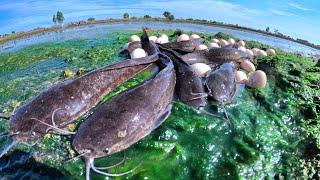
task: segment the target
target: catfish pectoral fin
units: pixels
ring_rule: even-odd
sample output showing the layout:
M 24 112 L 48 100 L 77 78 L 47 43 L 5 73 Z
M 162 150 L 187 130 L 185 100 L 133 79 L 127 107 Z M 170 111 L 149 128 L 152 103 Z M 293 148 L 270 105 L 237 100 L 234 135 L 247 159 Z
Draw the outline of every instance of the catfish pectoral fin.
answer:
M 172 104 L 169 104 L 166 108 L 157 118 L 157 119 L 151 127 L 150 129 L 150 133 L 152 131 L 158 127 L 170 116 L 172 107 Z

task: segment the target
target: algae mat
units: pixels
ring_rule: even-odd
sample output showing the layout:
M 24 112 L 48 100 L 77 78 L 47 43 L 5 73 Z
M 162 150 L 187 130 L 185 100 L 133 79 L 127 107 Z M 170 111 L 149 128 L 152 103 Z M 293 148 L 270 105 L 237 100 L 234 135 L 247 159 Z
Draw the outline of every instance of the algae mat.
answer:
M 109 169 L 109 173 L 118 173 L 131 169 L 141 162 L 141 166 L 132 173 L 118 179 L 253 179 L 286 178 L 317 178 L 319 174 L 319 151 L 320 143 L 319 126 L 320 69 L 319 64 L 307 58 L 298 56 L 278 50 L 276 56 L 255 59 L 258 64 L 258 68 L 267 72 L 268 82 L 265 89 L 258 90 L 239 87 L 232 103 L 225 107 L 235 127 L 233 131 L 220 119 L 200 114 L 190 107 L 178 102 L 173 102 L 172 114 L 161 126 L 145 138 L 123 152 L 98 160 L 97 165 L 102 166 L 111 165 L 121 161 L 124 156 L 126 161 L 117 167 Z M 76 76 L 96 68 L 125 59 L 117 54 L 129 38 L 130 34 L 111 32 L 100 38 L 41 44 L 28 47 L 16 52 L 0 54 L 0 109 L 5 113 L 9 113 L 15 108 L 26 102 L 42 90 L 68 78 L 72 73 Z M 18 145 L 0 160 L 0 176 L 9 179 L 25 178 L 38 179 L 84 179 L 84 162 L 80 159 L 68 160 L 76 156 L 70 145 L 69 137 L 49 134 L 34 147 Z M 112 96 L 141 82 L 149 76 L 151 72 L 146 71 L 119 87 L 104 99 L 105 102 Z M 268 46 L 253 42 L 247 42 L 247 47 L 255 47 L 266 49 Z M 174 31 L 150 31 L 151 35 L 165 33 L 172 36 Z M 221 114 L 223 109 L 211 101 L 211 108 Z M 0 131 L 6 131 L 7 127 L 5 120 L 0 120 Z M 92 179 L 104 179 L 104 177 L 91 172 Z M 226 34 L 218 33 L 217 37 L 229 38 Z M 210 35 L 202 34 L 206 41 L 210 41 Z M 77 123 L 70 125 L 69 129 L 76 129 Z M 0 139 L 2 145 L 6 139 Z

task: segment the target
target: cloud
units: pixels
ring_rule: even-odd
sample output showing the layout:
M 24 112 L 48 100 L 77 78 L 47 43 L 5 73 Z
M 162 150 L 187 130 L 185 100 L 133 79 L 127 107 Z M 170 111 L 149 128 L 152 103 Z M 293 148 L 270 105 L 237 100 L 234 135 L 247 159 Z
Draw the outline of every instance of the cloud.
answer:
M 277 15 L 291 17 L 289 16 L 293 16 L 295 15 L 289 12 L 283 11 L 272 9 L 271 8 L 271 12 Z
M 289 3 L 288 5 L 297 9 L 305 11 L 312 11 L 315 9 L 310 9 L 303 6 L 299 4 L 295 3 Z

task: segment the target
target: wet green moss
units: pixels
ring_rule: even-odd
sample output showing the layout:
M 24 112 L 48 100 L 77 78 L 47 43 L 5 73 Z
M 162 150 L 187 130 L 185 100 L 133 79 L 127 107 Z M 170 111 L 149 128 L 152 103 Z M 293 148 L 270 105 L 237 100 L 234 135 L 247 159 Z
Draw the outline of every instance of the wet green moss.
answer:
M 314 176 L 315 172 L 319 171 L 317 156 L 320 146 L 319 90 L 320 75 L 318 66 L 308 58 L 303 57 L 277 50 L 277 55 L 255 59 L 259 69 L 264 70 L 268 76 L 268 82 L 265 89 L 239 89 L 231 104 L 225 106 L 234 127 L 229 127 L 227 123 L 219 118 L 215 118 L 200 113 L 185 104 L 174 102 L 171 115 L 158 129 L 125 151 L 126 163 L 107 171 L 111 173 L 117 173 L 127 171 L 142 162 L 141 166 L 131 174 L 120 178 L 147 179 L 215 179 L 219 178 L 230 179 L 256 179 L 260 178 L 271 179 L 275 177 L 294 178 L 305 178 Z M 49 43 L 38 45 L 23 49 L 14 53 L 0 54 L 0 108 L 8 113 L 28 100 L 45 88 L 64 80 L 60 75 L 66 68 L 76 72 L 81 68 L 86 72 L 102 66 L 116 62 L 125 58 L 118 56 L 118 52 L 131 35 L 127 33 L 109 33 L 105 36 L 98 39 L 76 40 L 58 43 Z M 35 146 L 31 148 L 21 145 L 16 148 L 31 153 L 37 161 L 59 170 L 69 179 L 84 179 L 84 164 L 82 160 L 77 158 L 69 162 L 65 161 L 77 156 L 70 146 L 70 138 L 58 135 L 48 135 Z M 152 76 L 152 71 L 147 70 L 124 84 L 105 97 L 103 102 L 115 95 L 142 82 Z M 106 158 L 96 159 L 96 165 L 102 166 L 114 164 L 122 159 L 123 153 L 118 153 Z M 269 47 L 256 42 L 246 42 L 248 48 L 256 47 L 264 49 Z M 173 35 L 173 30 L 155 31 L 151 30 L 149 34 L 156 35 L 166 34 Z M 223 115 L 222 107 L 211 101 L 213 110 L 219 115 Z M 4 132 L 7 128 L 5 121 L 0 121 L 0 130 Z M 91 173 L 93 179 L 103 179 L 103 176 Z M 206 34 L 200 34 L 207 42 L 212 38 Z M 220 34 L 215 37 L 228 39 L 230 35 Z M 169 35 L 170 40 L 177 38 Z

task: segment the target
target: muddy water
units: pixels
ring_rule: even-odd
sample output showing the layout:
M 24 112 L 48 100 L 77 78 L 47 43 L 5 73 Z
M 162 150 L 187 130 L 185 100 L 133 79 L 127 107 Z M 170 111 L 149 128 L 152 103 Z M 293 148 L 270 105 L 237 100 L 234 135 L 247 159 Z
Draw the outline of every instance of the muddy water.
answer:
M 133 32 L 138 31 L 144 26 L 149 27 L 155 29 L 182 29 L 186 31 L 193 31 L 205 33 L 213 35 L 219 32 L 223 32 L 231 35 L 235 37 L 240 39 L 257 41 L 264 44 L 290 52 L 294 52 L 306 55 L 320 55 L 320 50 L 315 49 L 298 43 L 275 37 L 257 33 L 220 27 L 200 25 L 184 23 L 172 23 L 150 22 L 135 22 L 131 23 L 116 23 L 105 25 L 93 25 L 85 27 L 69 29 L 63 31 L 46 33 L 41 35 L 32 36 L 27 38 L 6 43 L 0 46 L 0 52 L 7 52 L 12 51 L 31 45 L 46 42 L 52 42 L 69 40 L 74 39 L 93 38 L 97 38 L 105 35 L 109 32 L 117 31 L 118 32 Z

